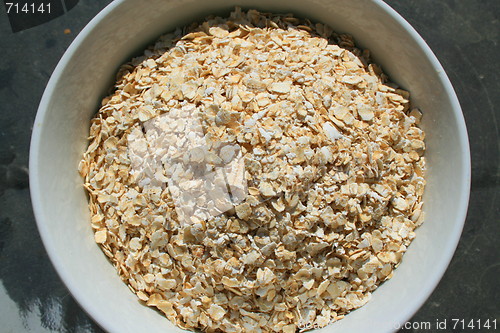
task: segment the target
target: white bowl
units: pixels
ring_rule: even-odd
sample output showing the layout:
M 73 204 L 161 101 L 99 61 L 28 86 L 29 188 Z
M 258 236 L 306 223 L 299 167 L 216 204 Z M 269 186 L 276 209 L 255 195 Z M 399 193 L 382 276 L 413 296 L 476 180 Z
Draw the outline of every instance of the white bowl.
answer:
M 158 312 L 142 305 L 119 278 L 114 269 L 94 241 L 89 219 L 87 199 L 76 167 L 87 144 L 89 121 L 113 80 L 118 67 L 163 33 L 213 13 L 227 13 L 235 5 L 280 13 L 288 12 L 328 24 L 336 31 L 351 33 L 360 46 L 370 49 L 376 61 L 393 80 L 412 93 L 411 103 L 423 111 L 423 127 L 427 135 L 428 184 L 424 196 L 426 218 L 393 278 L 376 290 L 371 301 L 342 320 L 318 331 L 323 332 L 383 332 L 392 331 L 411 317 L 425 301 L 440 280 L 455 250 L 466 215 L 470 184 L 470 155 L 465 124 L 457 98 L 447 77 L 438 61 L 424 41 L 406 21 L 382 1 L 356 0 L 284 0 L 280 1 L 258 0 L 178 0 L 174 1 L 154 0 L 143 2 L 132 0 L 119 0 L 113 2 L 91 21 L 77 37 L 61 59 L 48 84 L 39 107 L 33 131 L 30 155 L 30 188 L 35 215 L 43 241 L 53 263 L 62 279 L 82 307 L 106 330 L 112 332 L 181 332 Z

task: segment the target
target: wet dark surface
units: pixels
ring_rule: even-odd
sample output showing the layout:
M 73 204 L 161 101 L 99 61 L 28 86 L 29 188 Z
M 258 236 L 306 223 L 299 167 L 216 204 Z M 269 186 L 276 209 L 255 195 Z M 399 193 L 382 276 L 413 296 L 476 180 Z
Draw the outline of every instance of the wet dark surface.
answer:
M 453 329 L 453 319 L 464 319 L 466 327 L 471 319 L 496 320 L 500 328 L 500 264 L 499 135 L 498 128 L 500 96 L 500 85 L 498 79 L 500 54 L 499 39 L 500 0 L 389 0 L 389 4 L 411 23 L 431 47 L 444 67 L 455 88 L 464 112 L 469 133 L 472 158 L 472 188 L 468 216 L 459 245 L 451 264 L 438 287 L 412 320 L 414 328 L 420 323 L 431 322 L 431 330 L 405 328 L 404 332 L 438 331 L 443 332 L 461 332 L 461 322 Z M 32 212 L 28 186 L 28 156 L 31 131 L 37 107 L 49 77 L 63 53 L 82 28 L 110 1 L 82 0 L 70 12 L 47 23 L 18 33 L 12 33 L 5 10 L 0 7 L 0 264 L 0 332 L 102 332 L 76 303 L 55 272 L 41 242 Z M 441 322 L 447 319 L 446 329 L 436 329 L 436 319 Z

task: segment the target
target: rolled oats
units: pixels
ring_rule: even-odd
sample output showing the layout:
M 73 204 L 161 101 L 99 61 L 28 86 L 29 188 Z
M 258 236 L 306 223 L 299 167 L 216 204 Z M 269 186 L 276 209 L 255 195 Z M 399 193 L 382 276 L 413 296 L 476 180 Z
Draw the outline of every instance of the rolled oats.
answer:
M 179 327 L 214 332 L 294 332 L 328 325 L 366 303 L 380 283 L 390 278 L 415 235 L 414 229 L 423 222 L 422 197 L 425 184 L 424 132 L 417 127 L 423 114 L 409 106 L 409 92 L 396 88 L 369 58 L 369 52 L 356 49 L 350 35 L 334 33 L 329 27 L 285 15 L 277 16 L 237 8 L 228 18 L 210 17 L 203 24 L 162 36 L 144 55 L 121 67 L 114 93 L 103 100 L 101 109 L 92 120 L 88 147 L 79 166 L 88 195 L 95 239 L 130 289 L 146 304 L 157 308 Z

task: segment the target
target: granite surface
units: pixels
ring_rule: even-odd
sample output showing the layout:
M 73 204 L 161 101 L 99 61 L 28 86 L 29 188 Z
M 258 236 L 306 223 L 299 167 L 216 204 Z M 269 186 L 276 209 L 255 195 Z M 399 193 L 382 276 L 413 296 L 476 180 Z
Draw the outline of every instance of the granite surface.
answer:
M 499 69 L 500 0 L 387 0 L 424 38 L 440 60 L 453 84 L 463 109 L 469 133 L 472 158 L 472 188 L 468 216 L 456 253 L 444 277 L 432 295 L 412 319 L 411 323 L 448 321 L 447 328 L 438 332 L 462 332 L 449 326 L 451 319 L 497 320 L 500 327 L 500 264 L 499 135 L 498 128 L 500 96 Z M 63 53 L 81 29 L 103 8 L 108 4 L 109 0 L 81 0 L 71 11 L 45 24 L 16 33 L 12 32 L 4 8 L 0 8 L 0 260 L 0 332 L 99 332 L 103 331 L 85 313 L 74 300 L 54 270 L 41 242 L 31 208 L 28 178 L 28 153 L 32 126 L 40 98 L 52 72 Z M 404 329 L 403 332 L 420 332 L 424 329 Z M 434 327 L 430 331 L 439 331 Z

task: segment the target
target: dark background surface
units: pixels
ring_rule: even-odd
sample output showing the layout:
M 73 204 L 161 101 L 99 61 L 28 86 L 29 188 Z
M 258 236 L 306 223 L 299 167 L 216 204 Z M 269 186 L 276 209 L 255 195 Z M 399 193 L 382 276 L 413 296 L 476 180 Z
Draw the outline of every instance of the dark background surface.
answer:
M 466 324 L 472 319 L 496 320 L 500 331 L 500 245 L 499 158 L 498 105 L 500 101 L 500 85 L 498 80 L 500 0 L 389 0 L 385 1 L 406 18 L 428 43 L 444 67 L 458 95 L 468 127 L 472 159 L 472 190 L 467 221 L 455 255 L 444 277 L 430 298 L 412 319 L 412 323 L 431 322 L 434 332 L 436 320 L 447 320 L 447 329 L 438 332 L 461 332 L 461 329 L 452 329 L 451 319 L 464 319 Z M 54 270 L 41 242 L 32 212 L 28 184 L 28 156 L 31 131 L 39 101 L 50 76 L 61 56 L 81 29 L 103 8 L 108 4 L 109 0 L 81 0 L 71 11 L 45 24 L 17 33 L 12 33 L 4 7 L 0 9 L 0 324 L 0 332 L 101 332 L 100 328 L 90 319 L 74 300 Z M 419 332 L 424 330 L 408 329 L 403 332 Z

